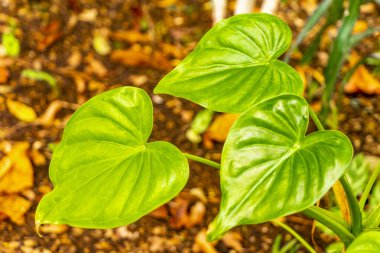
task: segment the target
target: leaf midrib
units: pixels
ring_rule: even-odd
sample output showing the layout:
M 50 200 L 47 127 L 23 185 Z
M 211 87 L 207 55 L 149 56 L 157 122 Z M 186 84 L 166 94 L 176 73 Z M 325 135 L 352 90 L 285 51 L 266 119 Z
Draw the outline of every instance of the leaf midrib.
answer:
M 283 156 L 281 156 L 273 166 L 269 169 L 268 170 L 256 185 L 249 190 L 249 191 L 244 197 L 238 204 L 234 206 L 230 213 L 233 214 L 239 209 L 257 188 L 258 187 L 272 174 L 272 172 L 276 170 L 282 163 L 296 152 L 300 150 L 301 149 L 301 145 L 299 139 L 295 144 L 286 151 Z

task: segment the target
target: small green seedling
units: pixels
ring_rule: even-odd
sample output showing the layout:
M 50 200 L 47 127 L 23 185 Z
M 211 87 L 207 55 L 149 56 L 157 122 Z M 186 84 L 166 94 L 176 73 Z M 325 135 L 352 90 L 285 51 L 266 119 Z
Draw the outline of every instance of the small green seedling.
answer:
M 15 37 L 16 23 L 12 21 L 9 22 L 9 26 L 7 29 L 2 35 L 2 45 L 5 50 L 5 55 L 14 57 L 18 57 L 20 52 L 20 43 L 16 36 Z
M 21 77 L 37 81 L 43 81 L 50 85 L 53 89 L 57 88 L 57 82 L 55 78 L 50 74 L 46 72 L 42 71 L 35 70 L 31 69 L 24 69 L 21 74 Z
M 141 88 L 124 87 L 111 90 L 92 98 L 73 114 L 64 131 L 62 141 L 54 150 L 49 175 L 54 187 L 52 192 L 43 197 L 36 210 L 36 225 L 61 223 L 84 228 L 112 228 L 132 223 L 176 196 L 186 184 L 189 174 L 188 158 L 220 169 L 222 197 L 219 214 L 209 226 L 208 240 L 216 240 L 233 227 L 246 224 L 258 224 L 299 212 L 317 220 L 338 235 L 347 247 L 352 243 L 347 252 L 354 252 L 357 247 L 375 247 L 380 239 L 380 232 L 372 231 L 363 233 L 361 210 L 344 174 L 353 156 L 353 148 L 348 138 L 339 131 L 324 130 L 318 119 L 302 95 L 303 86 L 299 75 L 293 68 L 278 59 L 287 49 L 291 42 L 291 30 L 281 19 L 267 14 L 245 14 L 235 16 L 219 23 L 202 38 L 198 45 L 176 68 L 163 78 L 155 89 L 155 93 L 169 94 L 187 99 L 217 112 L 242 113 L 231 129 L 222 152 L 221 164 L 196 156 L 182 153 L 176 146 L 164 141 L 148 142 L 153 124 L 153 110 L 150 98 Z M 313 205 L 325 195 L 333 185 L 340 182 L 345 192 L 350 210 L 350 219 L 347 221 L 329 211 Z M 320 130 L 307 135 L 309 116 L 313 119 Z M 369 227 L 365 230 L 373 230 L 377 228 Z

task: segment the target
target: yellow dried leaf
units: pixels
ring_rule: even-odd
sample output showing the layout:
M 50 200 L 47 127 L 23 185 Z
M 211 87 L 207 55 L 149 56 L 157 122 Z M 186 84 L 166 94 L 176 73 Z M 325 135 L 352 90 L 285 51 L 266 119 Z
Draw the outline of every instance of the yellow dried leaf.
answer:
M 177 4 L 177 0 L 162 0 L 157 3 L 158 7 L 165 8 L 170 7 L 168 6 L 173 6 Z
M 30 156 L 33 162 L 36 166 L 42 166 L 46 164 L 46 159 L 44 155 L 38 150 L 37 149 L 33 149 L 30 153 Z
M 360 65 L 355 71 L 346 85 L 345 84 L 344 91 L 347 93 L 356 93 L 361 92 L 367 94 L 380 94 L 380 81 L 375 78 L 367 69 L 364 65 Z M 353 52 L 350 57 L 349 65 L 352 67 L 360 60 L 360 58 L 357 53 Z
M 216 117 L 209 128 L 206 132 L 204 136 L 205 139 L 214 140 L 214 141 L 223 142 L 226 140 L 229 131 L 233 123 L 236 121 L 239 116 L 239 114 L 221 114 Z
M 24 121 L 25 122 L 31 122 L 35 121 L 37 117 L 36 113 L 33 108 L 30 107 L 20 102 L 9 99 L 7 99 L 6 102 L 6 104 L 8 108 L 10 113 L 20 120 Z
M 362 20 L 357 20 L 357 21 L 354 26 L 353 31 L 352 31 L 354 34 L 364 32 L 366 29 L 367 31 L 368 26 L 367 22 L 366 22 Z
M 0 178 L 0 193 L 16 193 L 33 186 L 33 168 L 31 162 L 28 157 L 26 152 L 29 147 L 29 144 L 25 142 L 20 142 L 14 144 L 6 157 L 11 160 L 12 164 L 10 168 Z
M 0 179 L 1 179 L 3 175 L 9 171 L 12 165 L 12 161 L 9 157 L 5 157 L 1 160 L 0 161 Z
M 325 82 L 323 74 L 317 70 L 309 66 L 305 65 L 299 65 L 295 67 L 295 68 L 300 75 L 304 85 L 304 88 L 306 88 L 308 83 L 307 81 L 309 76 L 313 78 L 315 80 L 320 84 L 322 85 Z
M 22 197 L 13 194 L 13 195 L 4 196 L 0 196 L 0 214 L 2 214 L 6 216 L 4 217 L 9 217 L 13 222 L 19 225 L 23 225 L 25 222 L 24 214 L 28 211 L 31 206 L 31 203 L 27 200 Z
M 348 202 L 347 197 L 343 188 L 342 184 L 338 181 L 333 186 L 333 191 L 337 201 L 339 207 L 341 212 L 342 217 L 350 224 L 351 223 L 351 219 L 350 210 Z

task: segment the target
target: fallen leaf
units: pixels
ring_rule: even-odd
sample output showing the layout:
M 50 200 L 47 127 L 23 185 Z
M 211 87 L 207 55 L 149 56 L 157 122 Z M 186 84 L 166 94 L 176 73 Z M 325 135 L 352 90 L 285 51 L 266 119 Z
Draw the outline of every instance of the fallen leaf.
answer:
M 86 9 L 81 12 L 78 16 L 78 18 L 80 21 L 87 22 L 94 22 L 96 19 L 98 15 L 98 12 L 96 8 L 92 8 L 94 9 Z
M 77 51 L 75 51 L 71 54 L 67 60 L 67 62 L 70 67 L 75 69 L 76 68 L 80 65 L 82 60 L 82 56 L 80 52 L 80 51 L 75 50 Z
M 358 93 L 360 92 L 371 95 L 374 94 L 380 94 L 380 81 L 373 76 L 367 69 L 364 65 L 360 65 L 355 71 L 345 86 L 344 89 L 345 92 L 350 94 L 353 93 Z M 359 55 L 357 53 L 353 52 L 350 57 L 349 63 L 350 67 L 353 67 L 360 59 Z
M 63 108 L 71 109 L 74 110 L 78 109 L 79 105 L 75 104 L 72 104 L 64 101 L 58 100 L 53 100 L 55 101 L 51 102 L 45 111 L 36 121 L 37 123 L 45 126 L 49 126 L 53 124 L 55 119 L 56 119 L 56 114 Z
M 126 41 L 132 44 L 136 43 L 137 42 L 150 42 L 153 40 L 151 35 L 146 33 L 142 33 L 136 30 L 128 30 L 124 31 L 120 30 L 121 31 L 117 31 L 111 34 L 111 39 L 117 40 Z
M 42 154 L 41 153 L 38 149 L 32 149 L 32 151 L 30 153 L 31 160 L 32 160 L 34 165 L 37 166 L 41 166 L 45 165 L 47 161 L 46 160 L 45 156 Z
M 169 203 L 170 211 L 171 215 L 172 215 L 170 219 L 170 226 L 173 228 L 178 229 L 184 227 L 188 228 L 192 226 L 191 225 L 190 218 L 188 213 L 189 201 L 185 199 L 180 197 L 176 197 L 173 201 Z
M 239 116 L 239 114 L 222 114 L 217 116 L 216 116 L 214 120 L 208 129 L 203 136 L 203 142 L 206 148 L 212 148 L 213 146 L 212 142 L 215 141 L 220 142 L 224 142 L 226 139 L 229 131 L 232 125 L 237 119 Z
M 12 220 L 11 221 L 19 225 L 23 225 L 25 222 L 24 214 L 28 211 L 31 206 L 31 202 L 24 199 L 24 198 L 14 194 L 11 195 L 4 196 L 0 196 L 0 214 L 4 214 L 3 219 L 4 217 L 8 217 Z
M 61 234 L 67 231 L 70 228 L 67 225 L 63 224 L 51 224 L 47 225 L 41 225 L 43 226 L 39 227 L 41 233 L 42 232 L 44 234 Z
M 166 43 L 160 43 L 160 48 L 161 48 L 163 53 L 168 56 L 171 56 L 175 58 L 180 59 L 184 58 L 184 57 L 186 53 L 178 46 L 172 44 Z
M 108 55 L 111 51 L 112 49 L 109 43 L 109 42 L 108 38 L 99 34 L 97 34 L 93 39 L 93 46 L 96 52 L 100 55 L 105 56 L 103 55 Z
M 0 180 L 3 176 L 4 175 L 9 171 L 12 165 L 12 160 L 8 157 L 7 156 L 5 157 L 4 158 L 0 160 Z
M 134 86 L 141 86 L 147 82 L 148 81 L 148 77 L 145 75 L 130 75 L 128 78 Z
M 204 203 L 207 203 L 208 201 L 206 196 L 203 190 L 201 189 L 203 188 L 196 187 L 189 190 L 191 191 L 189 192 L 191 196 L 195 196 L 196 198 L 200 200 Z
M 157 6 L 162 8 L 166 8 L 171 6 L 175 6 L 177 4 L 177 0 L 161 0 L 157 2 Z
M 126 50 L 114 50 L 111 54 L 111 60 L 118 63 L 129 66 L 140 67 L 151 67 L 163 70 L 171 70 L 173 67 L 169 60 L 166 59 L 165 55 L 157 51 L 150 53 L 134 48 L 131 48 Z
M 308 81 L 311 77 L 312 78 L 317 81 L 320 85 L 323 85 L 325 82 L 324 76 L 323 76 L 322 72 L 307 65 L 299 65 L 295 67 L 295 68 L 300 75 L 304 85 L 304 90 L 308 85 Z
M 25 189 L 33 186 L 33 168 L 30 160 L 27 154 L 27 150 L 29 149 L 29 143 L 25 142 L 18 142 L 13 144 L 8 154 L 1 160 L 2 162 L 6 159 L 10 159 L 12 164 L 10 168 L 0 177 L 0 193 L 6 193 L 10 194 L 13 193 L 17 193 Z
M 163 205 L 159 207 L 151 212 L 149 215 L 155 218 L 164 219 L 165 219 L 169 216 L 168 211 L 165 205 Z
M 5 67 L 0 67 L 0 83 L 6 83 L 8 80 L 10 74 L 9 73 L 8 69 L 4 68 Z
M 203 229 L 196 235 L 195 240 L 195 244 L 194 246 L 199 248 L 205 253 L 218 253 L 213 244 L 213 243 L 208 242 L 206 238 L 206 231 L 207 230 Z
M 32 122 L 36 120 L 37 116 L 33 108 L 30 107 L 20 102 L 9 99 L 7 99 L 6 102 L 6 104 L 8 108 L 10 113 L 20 120 L 26 122 Z
M 202 202 L 198 201 L 190 208 L 190 226 L 192 227 L 196 225 L 201 224 L 204 220 L 205 215 L 206 211 L 206 207 L 205 206 Z
M 241 235 L 238 233 L 231 231 L 227 232 L 222 238 L 223 243 L 228 247 L 233 249 L 237 252 L 243 252 L 243 248 L 241 243 L 243 239 Z
M 97 60 L 91 56 L 90 56 L 86 58 L 86 61 L 88 65 L 86 69 L 86 72 L 94 73 L 96 75 L 101 78 L 106 76 L 108 72 L 107 68 L 103 65 L 103 63 Z
M 353 31 L 353 34 L 364 32 L 366 29 L 367 31 L 368 26 L 367 22 L 363 20 L 357 20 L 355 24 L 352 33 Z
M 43 28 L 42 32 L 44 35 L 40 41 L 38 43 L 36 49 L 41 52 L 45 51 L 47 48 L 51 46 L 55 42 L 62 36 L 61 28 L 61 24 L 57 21 L 53 21 L 45 27 Z

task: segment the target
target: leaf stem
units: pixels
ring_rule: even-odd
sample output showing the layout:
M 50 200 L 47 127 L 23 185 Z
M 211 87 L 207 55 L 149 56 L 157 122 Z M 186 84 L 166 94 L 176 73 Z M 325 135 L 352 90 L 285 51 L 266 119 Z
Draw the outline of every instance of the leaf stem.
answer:
M 284 223 L 276 220 L 272 220 L 272 224 L 273 223 L 281 227 L 295 237 L 309 252 L 313 253 L 317 253 L 312 247 L 312 246 L 307 243 L 297 232 L 290 227 Z
M 194 155 L 186 153 L 183 153 L 183 155 L 187 158 L 209 166 L 218 169 L 220 169 L 220 164 L 216 162 Z
M 344 175 L 340 178 L 340 182 L 345 192 L 349 206 L 351 218 L 352 227 L 351 228 L 352 234 L 355 236 L 359 235 L 363 230 L 362 225 L 362 214 L 358 204 L 358 202 L 354 193 L 346 177 Z
M 370 179 L 367 184 L 363 192 L 359 202 L 359 207 L 361 211 L 363 210 L 366 202 L 368 198 L 370 192 L 380 172 L 380 165 L 376 167 L 376 168 L 372 174 Z
M 325 130 L 319 119 L 316 114 L 313 110 L 310 105 L 308 105 L 309 111 L 309 113 L 313 121 L 317 127 L 319 131 L 323 131 Z
M 315 206 L 312 206 L 301 212 L 305 215 L 316 220 L 330 229 L 341 239 L 346 246 L 347 246 L 355 239 L 354 235 L 341 224 L 334 219 L 336 218 L 332 215 L 328 215 L 328 211 Z

